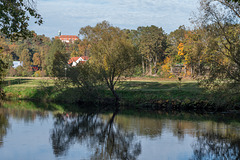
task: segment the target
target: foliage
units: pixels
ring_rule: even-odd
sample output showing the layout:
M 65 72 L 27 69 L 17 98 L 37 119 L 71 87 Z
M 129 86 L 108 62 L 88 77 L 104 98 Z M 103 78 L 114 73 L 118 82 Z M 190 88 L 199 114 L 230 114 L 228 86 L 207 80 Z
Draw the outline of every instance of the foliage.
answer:
M 101 98 L 103 98 L 100 92 L 101 92 L 101 85 L 103 84 L 103 80 L 102 77 L 95 66 L 95 64 L 86 62 L 87 63 L 81 64 L 80 64 L 75 67 L 68 68 L 67 73 L 67 79 L 65 79 L 65 83 L 69 81 L 73 84 L 73 86 L 77 87 L 77 92 L 81 95 L 78 98 L 79 101 L 91 102 L 92 103 L 98 102 Z
M 58 39 L 55 40 L 54 39 L 51 45 L 51 47 L 49 51 L 49 52 L 46 57 L 46 69 L 48 76 L 52 76 L 54 74 L 52 73 L 53 69 L 54 55 L 54 54 L 58 52 L 59 53 L 64 53 L 66 52 L 65 48 L 65 44 Z
M 24 49 L 21 53 L 19 61 L 20 60 L 22 63 L 23 61 L 23 68 L 27 71 L 28 71 L 31 64 L 31 59 L 30 54 L 28 49 Z
M 69 55 L 59 52 L 61 51 L 56 51 L 55 55 L 54 53 L 54 57 L 53 64 L 52 73 L 54 77 L 63 78 L 64 78 L 68 75 L 65 74 L 67 74 L 66 70 L 67 71 L 68 64 L 67 63 L 69 59 Z
M 33 60 L 33 65 L 36 65 L 41 66 L 41 58 L 39 53 L 34 53 L 32 60 Z
M 120 99 L 118 95 L 115 90 L 115 86 L 117 82 L 121 80 L 121 76 L 125 75 L 131 69 L 136 65 L 135 62 L 137 56 L 135 48 L 132 44 L 130 39 L 128 39 L 127 34 L 123 31 L 116 27 L 111 26 L 108 22 L 104 21 L 102 23 L 98 23 L 95 27 L 88 26 L 80 30 L 80 34 L 86 39 L 90 42 L 91 48 L 91 58 L 89 61 L 90 64 L 93 65 L 101 77 L 100 79 L 105 81 L 106 85 L 110 89 L 116 100 L 117 104 Z
M 162 67 L 161 65 L 161 70 L 158 72 L 160 72 L 160 76 L 166 78 L 172 78 L 175 76 L 171 73 L 170 58 L 171 57 L 166 57 L 164 61 Z
M 201 11 L 202 15 L 196 19 L 195 23 L 199 23 L 206 28 L 207 34 L 207 39 L 205 39 L 208 43 L 207 49 L 209 64 L 210 64 L 208 76 L 201 82 L 205 82 L 204 84 L 210 88 L 227 89 L 228 92 L 238 94 L 239 90 L 240 74 L 240 41 L 239 37 L 240 29 L 239 23 L 240 17 L 240 7 L 238 3 L 231 3 L 224 0 L 201 0 Z
M 182 44 L 182 48 L 183 46 L 184 47 L 185 36 L 187 32 L 186 28 L 184 27 L 186 26 L 180 26 L 179 28 L 172 32 L 167 36 L 167 41 L 168 47 L 167 45 L 166 53 L 170 59 L 169 63 L 171 64 L 169 65 L 174 65 L 176 63 L 181 63 L 181 61 L 182 57 L 178 54 L 179 52 L 179 48 L 178 50 L 179 44 Z M 183 52 L 183 48 L 182 49 L 181 51 Z
M 152 25 L 153 26 L 147 27 L 140 27 L 139 26 L 138 31 L 140 35 L 140 40 L 139 49 L 143 59 L 144 60 L 142 61 L 147 60 L 149 71 L 148 70 L 149 75 L 152 75 L 152 70 L 154 67 L 155 73 L 156 75 L 157 71 L 157 62 L 161 62 L 164 60 L 165 56 L 165 54 L 164 54 L 167 47 L 167 38 L 165 34 L 163 29 Z M 152 69 L 152 62 L 154 66 Z
M 25 38 L 33 34 L 29 31 L 28 27 L 28 23 L 31 17 L 35 18 L 35 23 L 39 24 L 39 25 L 43 23 L 41 15 L 37 13 L 36 9 L 35 8 L 35 4 L 34 0 L 10 0 L 12 1 L 6 0 L 1 0 L 0 3 L 0 29 L 2 33 L 13 40 L 17 40 L 20 36 L 21 37 Z
M 5 93 L 4 93 L 2 88 L 3 86 L 3 80 L 6 74 L 6 69 L 7 71 L 8 66 L 6 62 L 4 62 L 4 60 L 6 56 L 2 53 L 3 49 L 0 45 L 0 101 L 3 97 L 4 99 Z

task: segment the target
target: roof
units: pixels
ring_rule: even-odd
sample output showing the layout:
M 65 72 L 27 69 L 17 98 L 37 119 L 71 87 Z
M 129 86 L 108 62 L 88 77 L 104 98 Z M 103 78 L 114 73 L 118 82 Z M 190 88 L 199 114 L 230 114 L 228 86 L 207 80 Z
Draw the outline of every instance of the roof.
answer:
M 55 39 L 79 39 L 79 37 L 75 35 L 63 35 L 59 36 L 55 36 Z
M 79 37 L 75 35 L 62 35 L 58 37 L 61 38 L 75 38 L 79 39 Z
M 89 57 L 87 56 L 82 56 L 80 57 L 84 60 L 89 60 Z
M 77 61 L 80 57 L 72 57 L 68 62 L 68 64 L 70 64 Z
M 77 62 L 78 64 L 77 60 L 81 58 L 82 58 L 83 61 L 85 61 L 89 60 L 89 57 L 87 56 L 83 56 L 79 57 L 72 57 L 68 62 L 68 64 L 72 64 L 73 62 Z

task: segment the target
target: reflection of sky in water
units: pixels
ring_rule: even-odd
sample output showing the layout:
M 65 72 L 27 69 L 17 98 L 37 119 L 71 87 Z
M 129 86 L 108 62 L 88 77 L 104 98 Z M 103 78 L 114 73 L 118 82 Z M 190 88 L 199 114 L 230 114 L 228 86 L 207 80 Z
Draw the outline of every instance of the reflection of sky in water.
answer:
M 139 157 L 139 159 L 153 159 L 151 160 L 161 159 L 165 160 L 166 159 L 173 160 L 177 159 L 184 160 L 189 159 L 192 155 L 192 150 L 191 145 L 194 140 L 192 136 L 185 135 L 184 140 L 185 141 L 179 140 L 176 136 L 174 137 L 171 133 L 167 132 L 162 132 L 164 133 L 160 136 L 162 137 L 150 138 L 142 136 L 141 138 L 142 152 L 142 153 Z

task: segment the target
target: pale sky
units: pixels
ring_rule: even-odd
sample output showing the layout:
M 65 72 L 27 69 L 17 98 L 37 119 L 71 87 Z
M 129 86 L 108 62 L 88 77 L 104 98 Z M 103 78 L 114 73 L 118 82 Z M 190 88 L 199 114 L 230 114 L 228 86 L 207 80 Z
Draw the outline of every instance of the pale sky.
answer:
M 199 0 L 37 0 L 37 8 L 38 12 L 42 15 L 44 22 L 41 26 L 31 23 L 29 29 L 36 31 L 36 33 L 40 35 L 44 34 L 49 37 L 57 36 L 59 29 L 62 33 L 62 35 L 78 35 L 80 28 L 88 25 L 93 26 L 102 21 L 107 20 L 111 24 L 122 29 L 136 29 L 140 26 L 147 26 L 154 25 L 163 28 L 166 33 L 170 33 L 176 29 L 181 25 L 185 25 L 187 27 L 191 27 L 191 24 L 189 20 L 192 14 L 192 12 L 196 12 L 199 4 Z

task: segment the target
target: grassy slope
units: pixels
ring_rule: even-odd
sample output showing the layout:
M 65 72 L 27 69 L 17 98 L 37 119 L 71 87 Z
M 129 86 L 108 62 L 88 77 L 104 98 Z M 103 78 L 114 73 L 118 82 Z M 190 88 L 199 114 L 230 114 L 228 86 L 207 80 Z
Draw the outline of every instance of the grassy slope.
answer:
M 181 85 L 177 80 L 165 81 L 161 80 L 161 81 L 153 79 L 152 80 L 148 80 L 140 81 L 142 80 L 134 81 L 128 81 L 122 82 L 122 83 L 119 87 L 119 91 L 123 98 L 127 100 L 128 98 L 131 102 L 131 99 L 140 100 L 138 101 L 146 100 L 161 99 L 166 100 L 177 99 L 182 100 L 187 98 L 190 99 L 204 99 L 206 98 L 206 94 L 203 89 L 198 87 L 197 81 L 191 81 L 189 80 L 181 82 Z
M 118 86 L 118 92 L 119 94 L 125 102 L 140 102 L 147 101 L 155 99 L 162 99 L 167 100 L 174 99 L 178 99 L 182 100 L 187 98 L 190 99 L 205 99 L 206 97 L 204 90 L 198 87 L 197 81 L 187 80 L 181 82 L 181 89 L 178 80 L 163 80 L 152 78 L 147 79 L 137 79 L 125 81 L 121 82 Z M 49 89 L 54 86 L 54 81 L 50 79 L 32 79 L 24 78 L 20 79 L 8 78 L 5 81 L 5 85 L 4 89 L 8 97 L 11 98 L 11 97 L 23 99 L 40 99 L 46 93 L 38 92 L 41 90 L 41 86 L 47 86 Z M 106 91 L 106 95 L 111 95 L 110 91 Z M 52 97 L 54 100 L 54 95 L 47 95 Z
M 41 86 L 48 84 L 47 85 L 50 87 L 54 85 L 54 81 L 50 79 L 38 79 L 20 78 L 7 78 L 5 79 L 4 88 L 5 93 L 6 91 L 7 98 L 22 99 L 41 99 L 41 94 L 39 95 L 35 94 L 40 90 Z
M 183 79 L 180 85 L 177 79 L 170 79 L 148 78 L 136 78 L 124 81 L 120 83 L 116 86 L 117 92 L 121 98 L 120 102 L 122 106 L 133 106 L 156 109 L 162 108 L 176 107 L 172 109 L 184 109 L 188 110 L 201 109 L 206 109 L 209 111 L 214 111 L 216 108 L 226 110 L 230 110 L 235 109 L 239 110 L 240 103 L 240 99 L 232 99 L 232 96 L 227 96 L 221 93 L 211 93 L 204 89 L 199 87 L 197 81 L 187 79 Z M 40 101 L 49 102 L 59 102 L 67 104 L 72 104 L 77 102 L 81 100 L 82 96 L 76 88 L 70 88 L 66 90 L 62 91 L 57 91 L 54 85 L 54 80 L 50 79 L 13 78 L 6 78 L 5 83 L 4 92 L 5 90 L 8 99 L 36 100 Z M 106 89 L 101 89 L 101 97 L 104 99 L 100 101 L 105 105 L 110 103 L 111 104 L 113 96 L 109 90 L 105 88 Z

